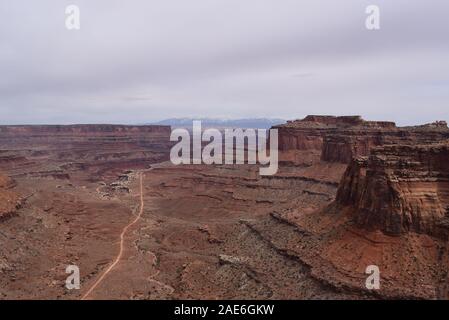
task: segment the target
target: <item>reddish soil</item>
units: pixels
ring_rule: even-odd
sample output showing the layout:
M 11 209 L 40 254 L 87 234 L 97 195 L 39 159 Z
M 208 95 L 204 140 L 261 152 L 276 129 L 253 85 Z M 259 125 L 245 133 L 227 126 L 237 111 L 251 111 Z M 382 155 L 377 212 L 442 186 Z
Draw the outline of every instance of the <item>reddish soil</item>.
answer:
M 447 272 L 449 264 L 446 225 L 448 214 L 446 144 L 447 132 L 441 122 L 430 126 L 398 129 L 390 122 L 367 123 L 357 117 L 310 117 L 281 127 L 281 153 L 286 157 L 277 175 L 261 177 L 256 165 L 208 166 L 204 165 L 174 166 L 167 161 L 170 144 L 166 128 L 114 126 L 0 127 L 0 253 L 0 299 L 313 299 L 448 298 Z M 372 291 L 365 287 L 365 268 L 372 263 L 380 267 L 381 273 L 381 289 Z M 81 290 L 65 289 L 66 266 L 78 265 L 81 273 Z M 421 145 L 407 150 L 408 141 L 421 141 Z M 294 144 L 287 143 L 286 132 L 294 132 Z M 434 139 L 440 144 L 429 146 L 427 139 Z M 389 212 L 393 213 L 402 219 L 390 219 Z M 383 142 L 392 143 L 398 147 L 386 146 Z

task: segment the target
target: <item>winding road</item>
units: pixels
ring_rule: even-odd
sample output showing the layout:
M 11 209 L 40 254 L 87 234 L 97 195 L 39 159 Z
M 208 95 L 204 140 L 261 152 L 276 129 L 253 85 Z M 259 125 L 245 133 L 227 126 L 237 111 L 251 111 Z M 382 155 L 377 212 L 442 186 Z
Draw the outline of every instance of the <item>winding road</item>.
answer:
M 125 236 L 129 228 L 131 227 L 139 221 L 143 213 L 144 208 L 143 185 L 143 173 L 140 173 L 139 177 L 140 179 L 140 208 L 138 214 L 134 220 L 124 227 L 120 235 L 120 249 L 117 256 L 113 262 L 103 273 L 97 280 L 82 297 L 81 300 L 86 300 L 95 289 L 105 278 L 114 268 L 120 261 L 122 257 L 124 249 Z

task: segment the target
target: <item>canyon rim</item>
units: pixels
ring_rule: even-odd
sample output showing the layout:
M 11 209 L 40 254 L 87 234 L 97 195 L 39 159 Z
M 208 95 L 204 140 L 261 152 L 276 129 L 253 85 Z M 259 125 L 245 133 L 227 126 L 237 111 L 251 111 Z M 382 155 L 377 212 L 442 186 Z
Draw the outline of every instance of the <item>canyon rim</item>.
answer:
M 357 116 L 308 116 L 303 119 L 276 125 L 279 135 L 279 171 L 274 175 L 260 176 L 258 166 L 247 164 L 195 164 L 173 165 L 170 160 L 170 126 L 81 125 L 61 126 L 0 126 L 0 170 L 1 276 L 0 294 L 3 299 L 80 299 L 90 288 L 89 299 L 402 299 L 448 299 L 448 293 L 449 169 L 449 129 L 444 121 L 410 127 L 398 127 L 392 122 L 366 121 Z M 78 265 L 80 274 L 80 290 L 69 290 L 64 286 L 68 265 Z M 375 265 L 380 271 L 380 288 L 373 290 L 366 287 L 367 267 Z

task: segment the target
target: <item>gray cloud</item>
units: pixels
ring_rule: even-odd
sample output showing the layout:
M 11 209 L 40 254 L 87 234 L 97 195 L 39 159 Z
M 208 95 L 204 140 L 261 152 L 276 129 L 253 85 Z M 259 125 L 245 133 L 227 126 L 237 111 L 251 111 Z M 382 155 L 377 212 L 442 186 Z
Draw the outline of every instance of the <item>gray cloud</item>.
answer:
M 36 1 L 17 0 L 0 3 L 0 124 L 19 123 L 140 122 L 180 116 L 269 117 L 298 118 L 310 113 L 333 114 L 360 114 L 369 119 L 392 119 L 401 124 L 419 123 L 449 118 L 447 103 L 449 99 L 449 24 L 447 20 L 449 5 L 446 0 L 412 1 L 314 0 L 191 0 L 133 0 L 127 1 L 95 0 L 46 0 Z M 366 6 L 375 3 L 381 7 L 381 31 L 368 32 L 364 26 Z M 69 4 L 79 5 L 81 12 L 81 31 L 65 30 L 65 7 Z

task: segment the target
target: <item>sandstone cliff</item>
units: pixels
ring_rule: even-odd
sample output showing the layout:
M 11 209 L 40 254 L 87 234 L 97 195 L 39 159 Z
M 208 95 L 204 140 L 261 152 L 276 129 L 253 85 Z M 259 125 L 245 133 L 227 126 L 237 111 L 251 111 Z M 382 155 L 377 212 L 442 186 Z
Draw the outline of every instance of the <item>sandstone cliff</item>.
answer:
M 397 127 L 394 122 L 382 121 L 365 121 L 359 116 L 344 116 L 340 117 L 330 116 L 315 116 L 311 115 L 301 120 L 290 121 L 285 124 L 273 127 L 279 129 L 279 139 L 280 159 L 285 164 L 300 165 L 320 161 L 349 164 L 353 158 L 360 156 L 368 156 L 373 147 L 391 144 L 402 144 L 431 143 L 449 138 L 449 130 L 445 121 L 413 127 Z
M 355 214 L 355 219 L 358 225 L 367 228 L 377 228 L 387 233 L 398 234 L 411 231 L 433 235 L 440 235 L 444 234 L 449 221 L 449 143 L 421 145 L 392 145 L 374 148 L 368 158 L 361 158 L 353 160 L 349 166 L 343 178 L 337 194 L 337 203 L 353 207 Z
M 325 164 L 332 168 L 339 164 L 348 164 L 337 191 L 335 201 L 325 202 L 319 210 L 308 210 L 297 205 L 289 211 L 272 213 L 273 219 L 265 225 L 257 224 L 251 226 L 273 246 L 293 259 L 297 259 L 309 267 L 311 275 L 326 285 L 347 292 L 358 292 L 381 298 L 399 298 L 448 299 L 449 278 L 447 274 L 449 263 L 449 250 L 447 243 L 449 236 L 449 131 L 445 121 L 410 127 L 396 127 L 392 122 L 367 122 L 358 117 L 332 117 L 310 116 L 302 120 L 294 121 L 278 127 L 281 136 L 285 136 L 281 143 L 281 154 L 296 154 L 296 166 L 304 163 L 304 156 L 312 153 L 320 156 L 311 163 L 309 169 Z M 369 291 L 365 286 L 366 268 L 370 265 L 377 265 L 381 273 L 381 290 Z M 310 150 L 305 150 L 300 142 L 289 144 L 289 135 L 305 140 L 319 136 L 320 143 Z M 292 226 L 291 235 L 277 221 Z M 303 168 L 289 168 L 297 171 Z
M 270 221 L 251 223 L 251 228 L 278 250 L 293 260 L 299 260 L 310 268 L 310 275 L 325 285 L 346 293 L 354 292 L 376 298 L 389 299 L 448 299 L 449 278 L 447 272 L 449 264 L 449 248 L 447 244 L 449 233 L 449 142 L 442 141 L 430 144 L 397 144 L 372 147 L 370 155 L 354 158 L 349 164 L 338 188 L 335 201 L 324 203 L 316 210 L 308 210 L 302 202 L 287 210 L 272 212 Z M 372 264 L 380 269 L 380 290 L 369 290 L 365 284 L 367 277 L 366 270 Z M 337 163 L 327 162 L 330 168 L 335 167 Z

